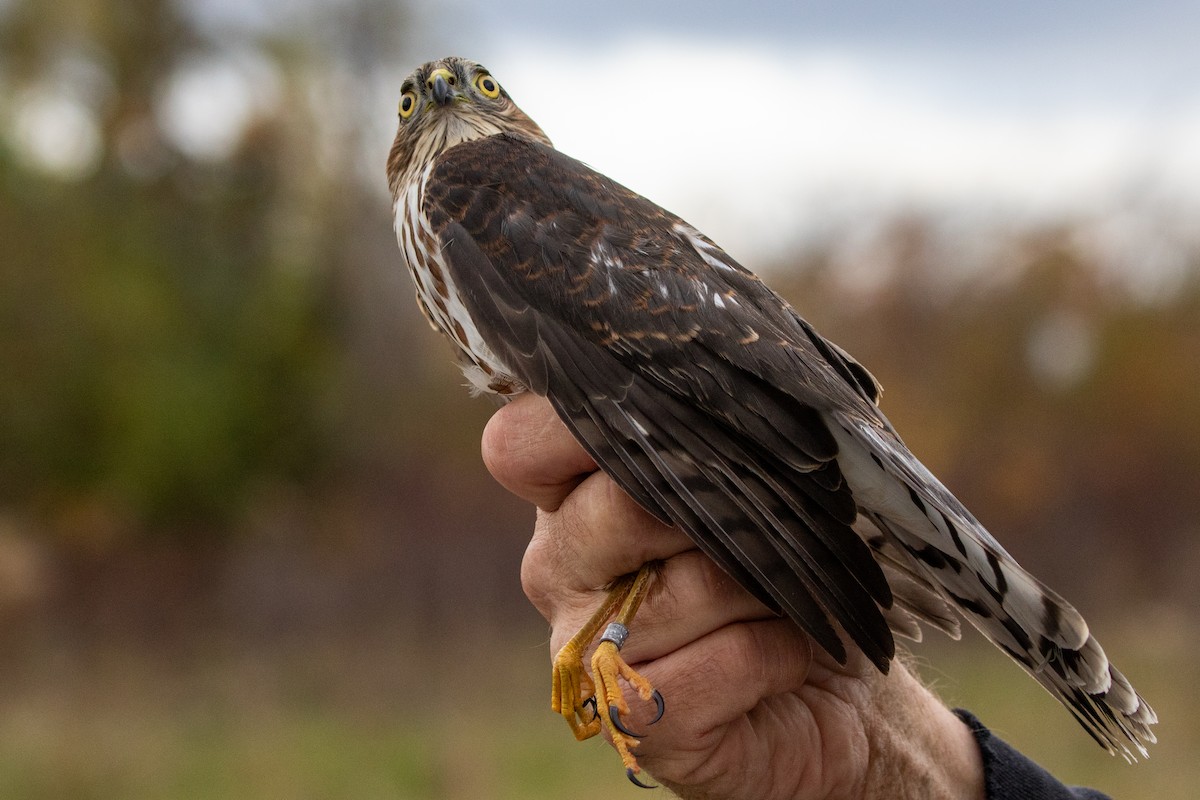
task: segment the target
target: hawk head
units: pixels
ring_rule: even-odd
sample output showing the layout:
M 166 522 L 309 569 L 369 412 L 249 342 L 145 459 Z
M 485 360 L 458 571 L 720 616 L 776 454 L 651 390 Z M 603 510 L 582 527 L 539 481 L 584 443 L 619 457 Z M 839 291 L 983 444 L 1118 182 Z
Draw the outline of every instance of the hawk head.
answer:
M 415 171 L 422 169 L 446 150 L 463 142 L 501 133 L 511 133 L 534 139 L 548 145 L 550 141 L 535 122 L 520 110 L 488 70 L 475 62 L 456 57 L 449 57 L 421 65 L 401 85 L 398 131 L 388 158 L 388 177 L 393 196 Z

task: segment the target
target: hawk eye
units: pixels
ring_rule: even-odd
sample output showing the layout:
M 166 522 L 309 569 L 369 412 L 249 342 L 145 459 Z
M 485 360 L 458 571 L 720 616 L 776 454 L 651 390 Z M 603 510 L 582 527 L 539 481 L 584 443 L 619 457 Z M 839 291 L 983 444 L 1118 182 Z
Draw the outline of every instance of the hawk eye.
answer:
M 489 98 L 494 99 L 498 97 L 500 93 L 500 87 L 493 77 L 485 73 L 480 73 L 475 80 L 475 84 L 478 90 L 485 96 Z
M 417 105 L 417 98 L 415 93 L 410 90 L 403 94 L 399 104 L 399 113 L 401 117 L 406 119 L 412 116 L 416 109 Z

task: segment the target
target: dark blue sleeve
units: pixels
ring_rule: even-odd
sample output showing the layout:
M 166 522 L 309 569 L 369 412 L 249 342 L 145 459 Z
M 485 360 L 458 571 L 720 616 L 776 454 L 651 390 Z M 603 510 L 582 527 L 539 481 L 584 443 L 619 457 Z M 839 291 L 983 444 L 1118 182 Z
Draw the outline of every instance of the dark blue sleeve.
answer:
M 956 708 L 953 712 L 970 727 L 980 748 L 984 769 L 987 800 L 1110 800 L 1108 796 L 1092 789 L 1066 786 L 1041 767 L 995 736 L 972 713 Z

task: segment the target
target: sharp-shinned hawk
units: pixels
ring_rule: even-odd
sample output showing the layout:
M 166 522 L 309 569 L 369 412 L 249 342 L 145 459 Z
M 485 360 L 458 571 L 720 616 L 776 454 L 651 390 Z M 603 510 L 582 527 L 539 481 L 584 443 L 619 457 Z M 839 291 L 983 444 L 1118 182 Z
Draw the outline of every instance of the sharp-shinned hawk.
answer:
M 877 406 L 881 389 L 867 369 L 815 331 L 786 301 L 685 221 L 557 150 L 486 69 L 465 59 L 448 58 L 420 66 L 402 85 L 398 131 L 387 162 L 398 240 L 425 315 L 452 342 L 472 388 L 506 397 L 528 391 L 547 397 L 567 427 L 603 470 L 650 514 L 685 531 L 704 552 L 762 602 L 790 618 L 842 664 L 852 644 L 885 673 L 895 653 L 893 634 L 919 636 L 918 620 L 957 637 L 960 614 L 1061 701 L 1102 747 L 1130 758 L 1154 740 L 1155 713 L 1111 663 L 1076 609 L 1018 565 L 959 501 L 911 454 Z M 621 660 L 618 651 L 654 569 L 615 581 L 606 604 L 555 660 L 553 702 L 581 739 L 607 725 L 635 782 L 634 735 L 621 724 L 619 676 L 662 707 L 659 695 Z M 583 671 L 582 654 L 615 614 L 592 661 L 592 679 Z M 611 713 L 596 715 L 597 695 Z

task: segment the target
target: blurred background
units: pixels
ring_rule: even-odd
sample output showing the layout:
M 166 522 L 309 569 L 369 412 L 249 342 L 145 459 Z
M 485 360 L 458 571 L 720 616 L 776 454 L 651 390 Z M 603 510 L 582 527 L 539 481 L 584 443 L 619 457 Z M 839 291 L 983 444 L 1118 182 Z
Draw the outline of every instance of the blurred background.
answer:
M 401 78 L 421 61 L 453 53 L 483 61 L 560 146 L 687 218 L 782 290 L 804 314 L 871 368 L 887 388 L 884 406 L 911 446 L 1026 565 L 1071 598 L 1163 719 L 1150 761 L 1131 767 L 1102 753 L 1048 696 L 978 637 L 917 647 L 927 680 L 1061 777 L 1127 798 L 1189 797 L 1200 782 L 1200 366 L 1200 8 L 1184 2 L 878 2 L 602 3 L 335 0 L 0 0 L 0 798 L 577 798 L 634 796 L 611 753 L 597 740 L 578 745 L 549 710 L 547 628 L 521 595 L 517 571 L 534 515 L 492 483 L 478 460 L 478 438 L 491 406 L 468 398 L 448 349 L 419 316 L 395 249 L 383 174 Z

